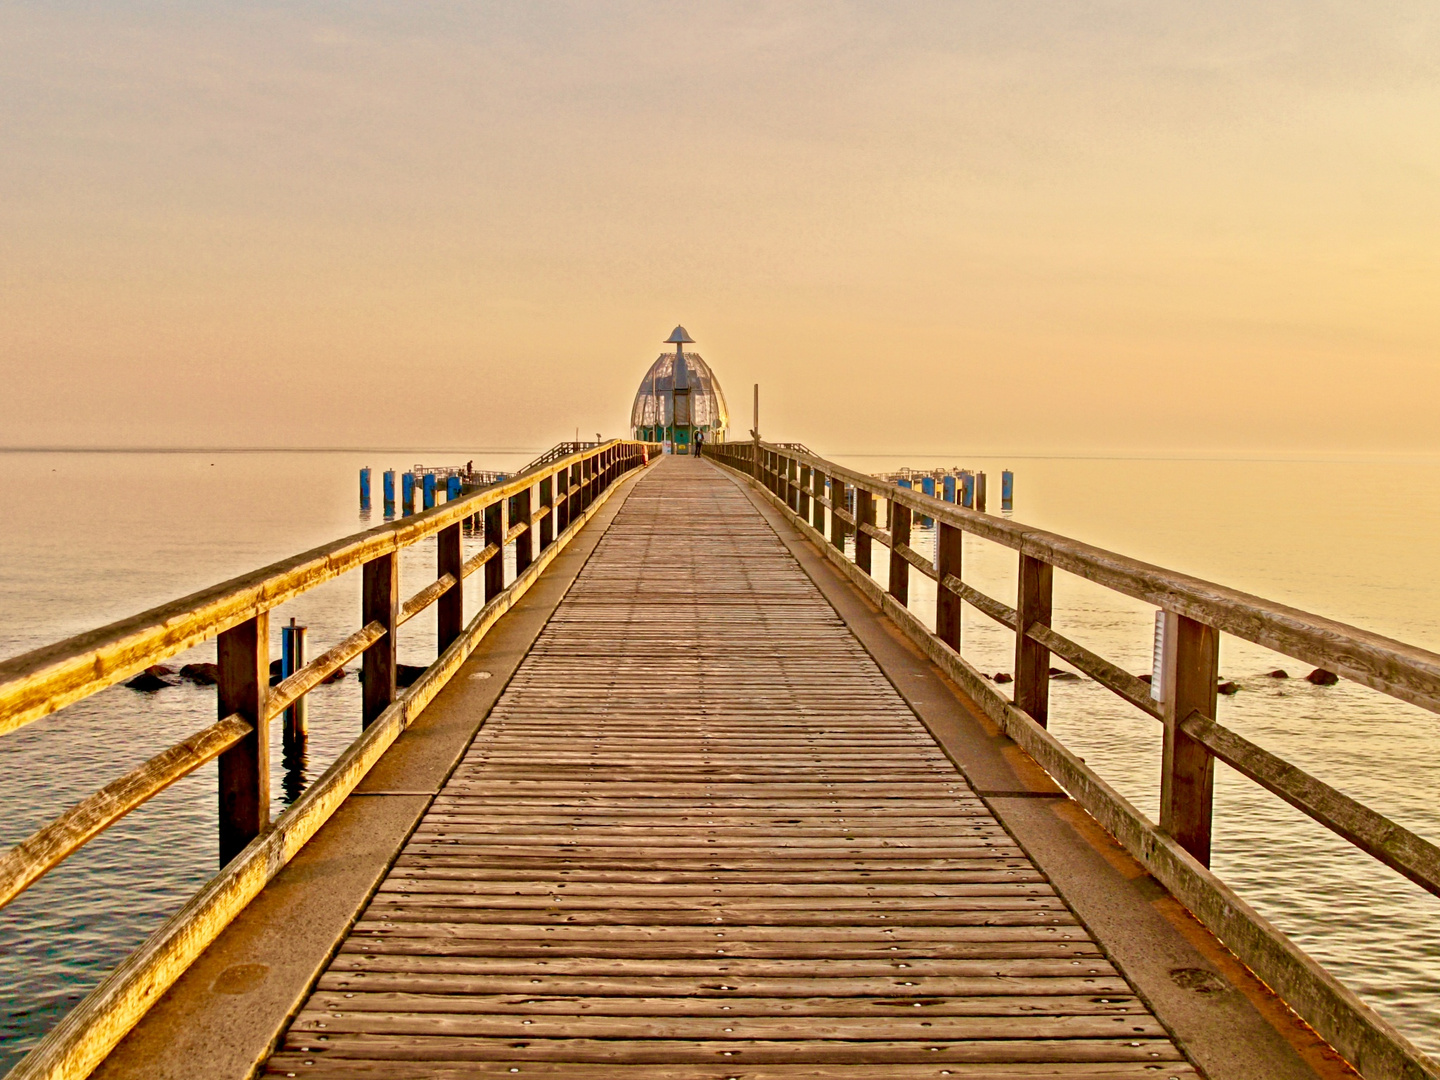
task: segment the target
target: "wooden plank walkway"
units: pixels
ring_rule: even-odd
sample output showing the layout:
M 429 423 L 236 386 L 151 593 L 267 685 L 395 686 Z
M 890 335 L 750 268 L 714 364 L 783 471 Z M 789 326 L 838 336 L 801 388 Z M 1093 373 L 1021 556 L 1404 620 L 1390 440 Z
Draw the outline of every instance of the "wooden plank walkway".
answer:
M 640 481 L 268 1064 L 267 1076 L 386 1077 L 771 1078 L 1191 1078 L 1199 1076 L 1039 871 L 979 800 L 736 484 L 706 462 L 668 458 Z

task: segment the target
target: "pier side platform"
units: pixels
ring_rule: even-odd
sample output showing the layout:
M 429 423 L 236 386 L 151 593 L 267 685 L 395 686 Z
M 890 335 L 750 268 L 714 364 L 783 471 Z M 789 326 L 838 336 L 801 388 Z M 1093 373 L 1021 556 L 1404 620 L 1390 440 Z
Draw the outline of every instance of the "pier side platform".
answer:
M 768 504 L 736 477 L 704 459 L 668 458 L 629 479 L 383 759 L 345 806 L 117 1046 L 95 1075 L 114 1077 L 359 1077 L 798 1078 L 1191 1078 L 1276 1080 L 1356 1075 L 1235 959 Z

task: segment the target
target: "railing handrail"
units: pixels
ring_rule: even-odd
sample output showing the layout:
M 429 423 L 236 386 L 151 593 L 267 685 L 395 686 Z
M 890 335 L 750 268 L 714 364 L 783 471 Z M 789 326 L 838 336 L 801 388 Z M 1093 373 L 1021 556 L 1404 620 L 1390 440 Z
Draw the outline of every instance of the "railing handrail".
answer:
M 0 736 L 212 636 L 220 636 L 217 692 L 221 719 L 109 783 L 0 856 L 0 908 L 112 823 L 207 762 L 219 758 L 221 872 L 59 1023 L 9 1075 L 23 1078 L 83 1077 L 326 820 L 385 750 L 451 677 L 478 642 L 601 505 L 620 476 L 644 463 L 656 445 L 617 439 L 559 456 L 556 460 L 414 516 L 366 530 L 84 634 L 0 663 Z M 339 667 L 363 655 L 366 673 L 361 734 L 276 822 L 269 823 L 268 724 Z M 267 676 L 269 609 L 343 573 L 362 568 L 363 626 L 271 688 Z M 395 629 L 438 602 L 438 657 L 412 685 L 397 693 Z M 439 541 L 437 578 L 401 604 L 396 552 L 432 535 Z M 463 620 L 462 582 L 483 568 L 485 604 L 468 624 Z M 483 514 L 486 547 L 463 560 L 461 522 Z M 505 586 L 501 554 L 516 542 L 516 579 Z M 506 528 L 511 503 L 519 517 Z
M 787 445 L 761 442 L 760 448 L 785 455 L 881 497 L 1003 545 L 1143 602 L 1189 617 L 1240 638 L 1310 663 L 1431 711 L 1440 712 L 1440 654 L 1335 620 L 1183 573 L 1177 572 L 1054 533 L 952 504 L 916 490 L 896 486 Z
M 307 591 L 383 555 L 401 550 L 475 514 L 479 508 L 528 489 L 539 480 L 566 470 L 585 457 L 632 440 L 613 439 L 590 450 L 577 451 L 539 468 L 463 496 L 427 511 L 352 534 L 120 620 L 0 662 L 0 736 L 137 673 Z
M 1440 847 L 1216 722 L 1219 632 L 1230 633 L 1433 711 L 1440 711 L 1440 655 L 1321 616 L 932 497 L 826 460 L 797 445 L 757 440 L 710 448 L 709 453 L 751 481 L 1007 733 L 1248 966 L 1366 1077 L 1375 1080 L 1438 1080 L 1440 1068 L 1209 871 L 1216 758 L 1428 891 L 1440 896 Z M 1049 659 L 1054 654 L 1163 724 L 1159 823 L 1152 822 L 1047 731 Z M 1156 701 L 1150 685 L 1051 629 L 1055 566 L 1155 606 L 1164 613 L 1162 688 Z M 968 603 L 1015 633 L 1014 700 L 962 657 L 960 603 Z M 986 596 L 962 581 L 962 536 L 969 532 L 1019 552 L 1016 607 Z M 909 572 L 913 567 L 937 583 L 934 630 L 909 611 Z M 927 559 L 908 544 L 913 514 L 936 522 L 936 559 Z M 871 543 L 876 540 L 890 548 L 888 588 L 873 578 Z M 890 503 L 888 529 L 874 522 L 877 497 Z M 855 537 L 854 561 L 844 553 L 847 534 Z M 850 514 L 847 487 L 854 487 L 854 512 Z

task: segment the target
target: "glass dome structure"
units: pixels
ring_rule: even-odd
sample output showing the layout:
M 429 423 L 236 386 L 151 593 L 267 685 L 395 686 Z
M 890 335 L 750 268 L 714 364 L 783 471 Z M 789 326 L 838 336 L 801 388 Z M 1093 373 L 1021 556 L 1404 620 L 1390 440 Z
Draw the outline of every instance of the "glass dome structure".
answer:
M 661 354 L 649 368 L 639 386 L 632 410 L 632 434 L 634 438 L 651 442 L 671 441 L 688 444 L 688 430 L 704 431 L 707 441 L 722 441 L 729 422 L 728 409 L 719 383 L 709 366 L 696 352 L 684 352 L 685 382 L 689 386 L 690 417 L 681 416 L 677 432 L 674 404 L 676 353 L 666 352 Z

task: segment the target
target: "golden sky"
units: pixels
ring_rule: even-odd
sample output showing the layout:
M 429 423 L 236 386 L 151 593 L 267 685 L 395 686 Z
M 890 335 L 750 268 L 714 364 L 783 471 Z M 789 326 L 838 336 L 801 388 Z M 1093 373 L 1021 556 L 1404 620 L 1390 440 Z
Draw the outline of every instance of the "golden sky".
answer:
M 11 0 L 0 16 L 0 445 L 542 446 L 580 431 L 622 433 L 636 384 L 675 323 L 683 322 L 727 389 L 739 431 L 749 427 L 750 384 L 761 382 L 764 434 L 833 452 L 929 450 L 966 453 L 1440 450 L 1440 10 L 1433 3 L 1239 2 L 639 3 L 93 3 Z

